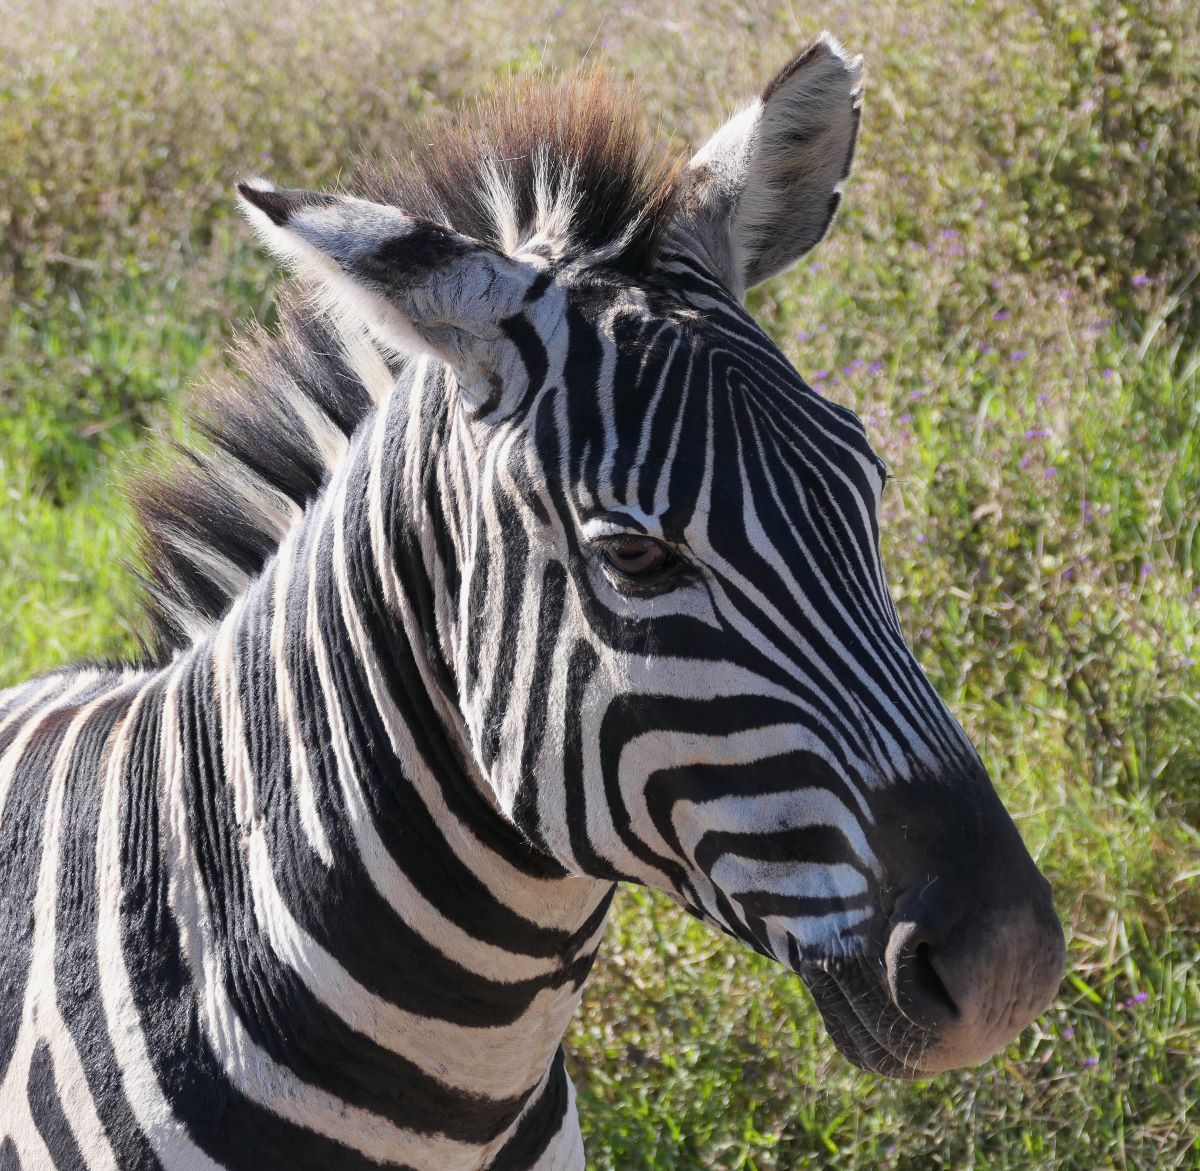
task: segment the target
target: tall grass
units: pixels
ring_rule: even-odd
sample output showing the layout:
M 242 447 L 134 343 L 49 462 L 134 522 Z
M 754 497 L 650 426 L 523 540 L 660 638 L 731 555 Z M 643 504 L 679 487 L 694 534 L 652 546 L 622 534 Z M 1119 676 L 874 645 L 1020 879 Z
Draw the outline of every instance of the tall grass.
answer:
M 798 982 L 638 891 L 624 895 L 570 1048 L 596 1167 L 1162 1168 L 1196 1166 L 1194 1102 L 1200 1097 L 1200 676 L 1198 643 L 1200 456 L 1196 255 L 1200 255 L 1200 50 L 1189 0 L 1115 7 L 1100 0 L 883 3 L 867 7 L 714 3 L 657 5 L 431 4 L 59 3 L 8 12 L 0 66 L 0 307 L 7 331 L 0 363 L 0 684 L 80 655 L 121 654 L 137 637 L 133 581 L 121 565 L 128 524 L 115 484 L 158 432 L 176 427 L 174 407 L 190 379 L 219 364 L 233 320 L 270 314 L 272 273 L 230 214 L 233 177 L 259 170 L 288 183 L 328 185 L 363 151 L 421 149 L 417 118 L 457 107 L 503 75 L 600 56 L 637 87 L 665 138 L 697 142 L 800 43 L 825 26 L 868 55 L 867 113 L 856 172 L 834 237 L 794 272 L 754 294 L 754 309 L 817 389 L 860 410 L 894 478 L 885 498 L 885 544 L 898 602 L 919 658 L 970 731 L 1056 890 L 1070 934 L 1071 972 L 1053 1009 L 1001 1058 L 976 1071 L 903 1086 L 853 1071 L 834 1054 Z

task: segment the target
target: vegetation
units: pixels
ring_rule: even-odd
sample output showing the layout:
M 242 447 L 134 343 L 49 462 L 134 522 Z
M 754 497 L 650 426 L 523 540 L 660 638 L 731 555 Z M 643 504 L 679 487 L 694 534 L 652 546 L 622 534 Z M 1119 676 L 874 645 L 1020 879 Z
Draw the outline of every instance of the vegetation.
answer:
M 136 645 L 135 581 L 121 559 L 131 546 L 118 478 L 176 422 L 175 405 L 191 380 L 219 366 L 232 321 L 270 314 L 273 273 L 231 213 L 233 177 L 261 170 L 289 184 L 329 185 L 359 152 L 419 148 L 414 119 L 458 105 L 504 75 L 601 55 L 639 90 L 665 141 L 696 143 L 800 43 L 825 26 L 868 56 L 867 108 L 855 177 L 833 238 L 796 270 L 755 295 L 755 309 L 816 388 L 860 410 L 895 479 L 886 496 L 886 550 L 901 611 L 922 662 L 968 728 L 1055 889 L 1070 936 L 1070 972 L 1055 1006 L 1004 1055 L 980 1070 L 907 1085 L 860 1074 L 835 1055 L 799 982 L 639 891 L 624 894 L 570 1047 L 593 1164 L 601 1168 L 1163 1168 L 1200 1166 L 1195 1105 L 1200 1099 L 1200 512 L 1200 201 L 1200 51 L 1192 2 L 882 0 L 868 7 L 670 0 L 651 6 L 448 3 L 97 3 L 9 6 L 0 63 L 0 313 L 6 329 L 0 365 L 0 685 L 81 655 L 118 655 Z

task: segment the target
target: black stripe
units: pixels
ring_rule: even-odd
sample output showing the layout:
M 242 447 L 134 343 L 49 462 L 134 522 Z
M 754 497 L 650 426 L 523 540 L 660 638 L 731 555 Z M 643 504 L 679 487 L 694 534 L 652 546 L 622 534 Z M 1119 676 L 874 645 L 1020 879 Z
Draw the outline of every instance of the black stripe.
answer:
M 599 657 L 590 645 L 581 641 L 572 648 L 567 669 L 563 755 L 563 776 L 566 795 L 567 822 L 570 846 L 582 873 L 594 877 L 617 879 L 621 876 L 609 861 L 596 852 L 587 834 L 587 798 L 583 775 L 583 730 L 582 725 L 583 697 L 589 683 L 599 664 Z
M 53 1064 L 47 1043 L 42 1041 L 37 1044 L 31 1059 L 27 1084 L 28 1102 L 34 1124 L 49 1152 L 55 1171 L 87 1171 L 87 1167 L 64 1112 L 54 1074 Z M 119 1164 L 124 1168 L 130 1165 Z
M 498 514 L 495 535 L 497 564 L 503 568 L 503 585 L 500 606 L 503 626 L 488 689 L 479 749 L 484 770 L 490 770 L 499 754 L 506 715 L 519 698 L 512 694 L 511 687 L 519 642 L 525 633 L 520 626 L 523 602 L 528 588 L 527 567 L 529 560 L 529 542 L 520 513 L 507 493 L 498 493 L 494 503 Z M 487 625 L 483 620 L 484 611 L 477 611 L 475 625 L 482 629 Z M 474 677 L 468 677 L 468 687 L 473 688 L 477 682 Z
M 539 666 L 532 681 L 532 690 L 525 708 L 524 738 L 520 766 L 520 784 L 513 806 L 513 817 L 535 843 L 544 844 L 539 812 L 537 767 L 549 717 L 550 691 L 555 649 L 559 639 L 566 594 L 567 574 L 560 564 L 551 561 L 543 571 L 538 608 L 535 661 Z
M 537 1101 L 527 1110 L 513 1134 L 489 1165 L 489 1171 L 526 1171 L 535 1165 L 561 1130 L 566 1117 L 569 1100 L 569 1081 L 565 1066 L 564 1050 L 560 1047 L 557 1052 L 546 1085 Z

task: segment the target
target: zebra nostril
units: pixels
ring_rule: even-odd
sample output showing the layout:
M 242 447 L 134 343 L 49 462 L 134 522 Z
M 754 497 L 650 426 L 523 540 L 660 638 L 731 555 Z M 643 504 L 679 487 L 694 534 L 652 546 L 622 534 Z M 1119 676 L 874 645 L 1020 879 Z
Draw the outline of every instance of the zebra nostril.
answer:
M 935 1030 L 956 1022 L 960 1016 L 959 1006 L 938 969 L 936 944 L 929 931 L 921 924 L 913 922 L 901 922 L 894 927 L 889 938 L 885 959 L 888 985 L 893 1001 L 905 1017 L 924 1028 Z

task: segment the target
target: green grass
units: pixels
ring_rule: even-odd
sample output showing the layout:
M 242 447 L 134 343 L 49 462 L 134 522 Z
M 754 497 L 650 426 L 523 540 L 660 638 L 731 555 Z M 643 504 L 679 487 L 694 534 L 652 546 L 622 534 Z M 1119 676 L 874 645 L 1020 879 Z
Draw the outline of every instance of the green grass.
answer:
M 836 1055 L 798 981 L 641 892 L 624 893 L 570 1046 L 592 1162 L 599 1168 L 1200 1168 L 1194 1102 L 1200 1099 L 1200 541 L 1200 373 L 1198 369 L 1200 54 L 1189 0 L 1137 5 L 885 2 L 866 10 L 760 4 L 544 5 L 428 4 L 420 15 L 370 0 L 324 7 L 283 0 L 267 9 L 188 4 L 19 6 L 8 21 L 0 106 L 0 309 L 6 326 L 0 364 L 0 685 L 80 656 L 123 654 L 137 644 L 130 530 L 118 483 L 161 433 L 177 428 L 175 406 L 190 380 L 218 367 L 235 319 L 269 315 L 271 270 L 230 215 L 232 178 L 258 169 L 292 184 L 332 183 L 360 149 L 409 149 L 417 116 L 456 106 L 499 76 L 603 54 L 616 75 L 633 80 L 665 140 L 697 142 L 798 44 L 825 25 L 869 57 L 866 114 L 858 164 L 835 235 L 798 270 L 754 294 L 754 308 L 810 381 L 861 412 L 894 477 L 885 499 L 885 544 L 898 604 L 919 657 L 970 732 L 1055 890 L 1070 937 L 1070 973 L 1053 1008 L 1001 1057 L 978 1070 L 908 1085 L 859 1074 Z

